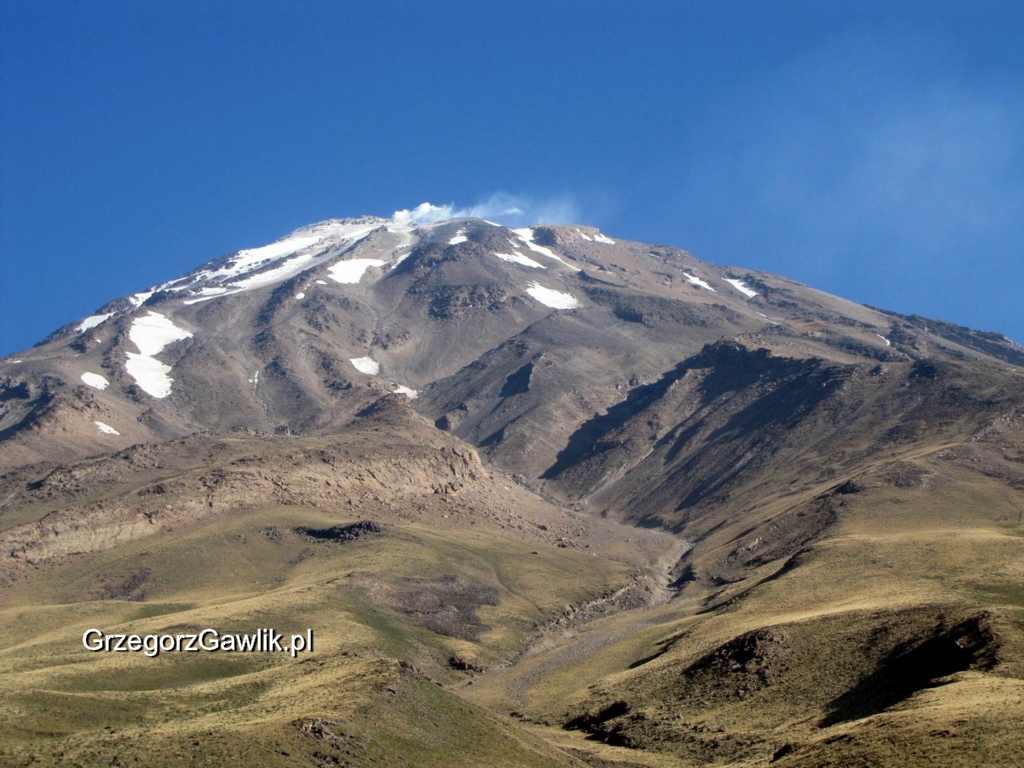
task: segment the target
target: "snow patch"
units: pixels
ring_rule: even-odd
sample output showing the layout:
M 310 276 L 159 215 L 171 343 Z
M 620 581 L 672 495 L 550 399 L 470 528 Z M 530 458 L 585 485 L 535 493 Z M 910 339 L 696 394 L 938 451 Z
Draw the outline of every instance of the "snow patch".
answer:
M 228 296 L 244 292 L 242 289 L 232 291 L 228 291 L 226 290 L 213 292 L 212 295 L 208 295 L 188 300 L 183 300 L 183 305 L 192 305 L 211 300 L 216 298 Z M 205 291 L 214 291 L 214 289 L 202 289 Z
M 534 299 L 548 307 L 556 309 L 572 309 L 580 306 L 580 302 L 571 294 L 543 287 L 536 282 L 532 282 L 526 292 Z
M 106 313 L 108 314 L 95 315 L 86 317 L 75 329 L 78 333 L 83 333 L 86 331 L 99 325 L 113 315 L 113 313 Z
M 581 229 L 576 229 L 576 231 L 580 236 L 583 239 L 587 241 L 593 241 L 593 238 L 588 235 L 580 230 Z
M 173 380 L 169 375 L 173 367 L 163 363 L 155 358 L 128 352 L 127 357 L 126 368 L 127 372 L 136 382 L 138 386 L 153 397 L 160 399 L 168 396 L 171 392 Z
M 212 270 L 203 270 L 185 278 L 192 285 L 212 281 L 219 285 L 205 287 L 198 291 L 192 290 L 193 297 L 198 294 L 201 298 L 187 300 L 184 304 L 192 304 L 218 296 L 225 296 L 277 282 L 299 273 L 319 263 L 318 257 L 328 254 L 331 248 L 353 245 L 387 223 L 383 219 L 366 217 L 355 220 L 330 220 L 302 228 L 274 243 L 257 248 L 241 250 L 228 259 L 223 267 Z M 188 285 L 170 288 L 180 279 L 159 286 L 157 290 L 184 290 Z
M 580 269 L 569 264 L 551 250 L 545 247 L 538 245 L 533 242 L 534 234 L 532 228 L 512 229 L 513 231 L 527 246 L 531 250 L 551 258 L 576 271 Z
M 302 271 L 303 266 L 313 259 L 313 254 L 306 254 L 289 259 L 277 267 L 231 283 L 229 287 L 245 290 L 267 285 Z
M 329 267 L 328 272 L 330 278 L 339 283 L 346 284 L 355 284 L 359 283 L 365 271 L 371 267 L 379 267 L 385 265 L 385 261 L 378 259 L 353 259 L 339 262 Z
M 193 334 L 178 327 L 163 315 L 151 311 L 144 317 L 134 319 L 128 336 L 138 349 L 139 353 L 127 352 L 126 370 L 142 390 L 157 398 L 164 398 L 170 394 L 173 381 L 169 374 L 172 368 L 154 357 L 166 347 L 176 341 L 191 338 Z
M 412 251 L 410 251 L 400 256 L 391 264 L 392 270 L 399 265 L 411 255 Z
M 154 295 L 155 291 L 149 291 L 147 292 L 142 292 L 134 294 L 128 297 L 129 302 L 131 303 L 137 308 L 141 307 L 146 301 Z
M 461 229 L 448 241 L 448 245 L 455 245 L 469 241 L 468 238 L 465 234 L 465 230 Z
M 689 283 L 712 292 L 716 292 L 714 288 L 705 281 L 698 277 L 685 272 L 682 272 L 683 275 Z
M 882 339 L 887 347 L 891 347 L 891 341 L 885 337 L 879 334 L 875 335 L 879 337 L 878 338 Z
M 129 337 L 139 350 L 140 355 L 153 356 L 157 354 L 170 344 L 177 341 L 192 337 L 192 333 L 175 326 L 173 322 L 163 315 L 150 311 L 146 316 L 135 319 L 129 332 Z
M 350 359 L 350 363 L 359 371 L 362 373 L 373 376 L 379 374 L 379 364 L 371 358 L 367 356 L 365 357 Z
M 506 254 L 495 252 L 493 255 L 504 261 L 518 264 L 522 266 L 533 268 L 547 268 L 541 264 L 524 255 L 517 252 L 510 254 Z
M 616 241 L 612 239 L 607 237 L 599 232 L 597 232 L 593 239 L 597 242 L 614 245 Z
M 102 422 L 98 421 L 94 421 L 94 423 L 100 432 L 106 434 L 117 435 L 121 435 L 118 431 L 112 427 Z
M 81 375 L 81 380 L 87 385 L 102 391 L 109 386 L 109 381 L 101 375 L 89 372 L 86 372 Z
M 238 251 L 225 266 L 213 271 L 203 271 L 193 276 L 192 282 L 207 279 L 227 279 L 234 278 L 258 268 L 269 262 L 297 252 L 314 245 L 323 239 L 322 234 L 308 234 L 298 235 L 294 234 L 266 246 Z
M 395 384 L 395 394 L 402 394 L 406 395 L 410 399 L 416 399 L 418 396 L 418 392 L 415 390 L 405 386 Z
M 318 285 L 328 285 L 327 281 L 319 279 L 318 279 L 314 282 Z
M 735 289 L 749 298 L 751 298 L 759 294 L 755 291 L 747 286 L 742 280 L 737 279 L 723 278 L 723 280 L 733 286 Z
M 295 294 L 294 298 L 297 300 L 301 300 L 305 298 L 305 294 L 304 292 L 300 292 L 296 294 Z

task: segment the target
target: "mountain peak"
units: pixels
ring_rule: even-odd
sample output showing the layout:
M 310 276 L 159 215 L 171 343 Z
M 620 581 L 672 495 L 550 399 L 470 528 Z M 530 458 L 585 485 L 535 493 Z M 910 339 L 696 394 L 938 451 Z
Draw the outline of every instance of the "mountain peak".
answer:
M 376 216 L 328 219 L 301 227 L 272 243 L 224 255 L 148 290 L 111 301 L 91 316 L 69 323 L 34 348 L 0 365 L 1 431 L 25 450 L 8 452 L 10 462 L 80 456 L 136 442 L 182 436 L 206 427 L 299 433 L 328 431 L 387 394 L 405 395 L 428 419 L 470 432 L 498 453 L 521 450 L 527 435 L 605 407 L 635 382 L 652 382 L 711 343 L 725 342 L 787 358 L 818 358 L 842 364 L 911 362 L 919 359 L 986 360 L 1024 366 L 1024 353 L 1000 336 L 869 308 L 764 272 L 704 263 L 679 248 L 614 240 L 593 227 L 544 225 L 510 228 L 448 208 L 425 204 L 390 219 Z M 555 460 L 540 443 L 530 450 L 539 474 Z M 61 457 L 53 456 L 52 430 L 79 435 L 60 444 Z M 96 421 L 114 430 L 98 431 Z

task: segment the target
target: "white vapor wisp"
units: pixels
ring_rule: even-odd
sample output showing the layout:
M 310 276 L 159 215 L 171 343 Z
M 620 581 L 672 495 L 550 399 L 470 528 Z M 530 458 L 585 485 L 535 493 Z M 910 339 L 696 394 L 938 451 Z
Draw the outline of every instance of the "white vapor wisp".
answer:
M 394 220 L 403 224 L 429 224 L 448 219 L 470 217 L 491 220 L 510 226 L 545 223 L 550 224 L 581 224 L 579 207 L 571 196 L 565 195 L 539 200 L 499 192 L 491 195 L 481 203 L 468 207 L 461 207 L 454 204 L 436 205 L 425 202 L 412 209 L 397 210 L 391 215 Z

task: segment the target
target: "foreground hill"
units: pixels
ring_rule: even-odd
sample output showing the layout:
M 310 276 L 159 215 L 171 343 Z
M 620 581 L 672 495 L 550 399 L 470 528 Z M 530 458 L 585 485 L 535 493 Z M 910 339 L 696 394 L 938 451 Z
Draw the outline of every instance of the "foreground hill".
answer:
M 0 678 L 9 692 L 0 716 L 6 761 L 173 764 L 187 759 L 269 764 L 653 765 L 1020 764 L 1024 752 L 1024 349 L 998 335 L 864 307 L 770 274 L 702 263 L 679 249 L 613 240 L 593 228 L 541 226 L 515 230 L 471 218 L 424 225 L 370 217 L 313 224 L 269 245 L 229 255 L 133 296 L 118 299 L 0 365 Z M 314 654 L 164 654 L 158 657 L 83 652 L 80 634 L 91 627 L 144 634 L 190 628 L 316 630 Z

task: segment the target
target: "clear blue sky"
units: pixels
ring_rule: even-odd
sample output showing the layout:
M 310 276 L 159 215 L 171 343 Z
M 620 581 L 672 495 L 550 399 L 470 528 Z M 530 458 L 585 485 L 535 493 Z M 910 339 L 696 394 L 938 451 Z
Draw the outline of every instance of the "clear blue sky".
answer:
M 600 2 L 463 2 L 65 2 L 0 0 L 0 355 L 20 349 L 112 298 L 172 277 L 222 253 L 267 243 L 301 225 L 329 217 L 390 213 L 425 201 L 469 207 L 503 193 L 519 200 L 530 218 L 575 219 L 620 237 L 679 246 L 708 261 L 766 269 L 865 303 L 1003 332 L 1024 344 L 1024 2 Z

